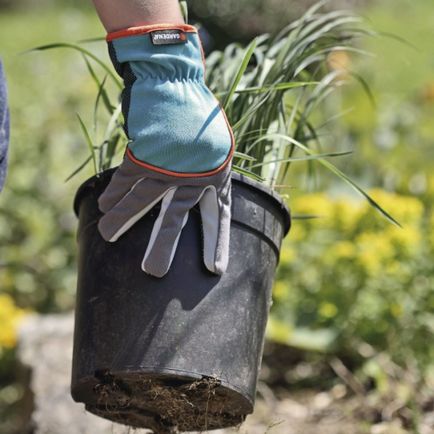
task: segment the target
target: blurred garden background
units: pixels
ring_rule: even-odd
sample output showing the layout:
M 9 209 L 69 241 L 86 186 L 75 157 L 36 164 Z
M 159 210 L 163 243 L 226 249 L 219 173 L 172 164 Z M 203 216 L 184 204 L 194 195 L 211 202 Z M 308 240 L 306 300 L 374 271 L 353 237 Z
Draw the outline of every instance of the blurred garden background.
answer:
M 291 393 L 335 391 L 343 404 L 355 396 L 359 405 L 351 410 L 355 433 L 434 432 L 423 415 L 434 411 L 434 212 L 432 208 L 434 189 L 434 3 L 430 0 L 386 0 L 346 1 L 328 1 L 325 9 L 350 8 L 363 17 L 366 27 L 379 34 L 361 37 L 356 47 L 369 55 L 358 55 L 343 51 L 330 58 L 329 67 L 350 71 L 347 84 L 321 105 L 313 116 L 323 139 L 337 151 L 350 150 L 354 152 L 333 162 L 361 185 L 402 225 L 402 229 L 390 223 L 359 196 L 322 169 L 302 162 L 287 179 L 290 188 L 283 191 L 295 218 L 291 232 L 284 243 L 275 287 L 261 382 L 278 399 Z M 26 398 L 25 376 L 16 358 L 17 330 L 22 319 L 34 312 L 44 314 L 71 311 L 74 307 L 76 276 L 76 219 L 72 210 L 72 200 L 79 185 L 93 173 L 91 163 L 69 181 L 64 180 L 86 159 L 89 152 L 76 116 L 77 112 L 91 129 L 97 88 L 81 55 L 69 49 L 29 52 L 32 47 L 57 42 L 75 42 L 105 35 L 90 2 L 60 1 L 0 0 L 0 51 L 8 81 L 11 117 L 11 140 L 7 183 L 0 197 L 0 434 L 23 433 L 23 403 Z M 208 1 L 189 1 L 191 19 L 206 28 L 207 51 L 224 48 L 231 41 L 247 44 L 256 35 L 280 30 L 284 25 L 300 16 L 313 2 L 300 0 Z M 107 60 L 105 43 L 85 42 L 86 49 Z M 383 424 L 387 431 L 372 431 L 372 427 Z

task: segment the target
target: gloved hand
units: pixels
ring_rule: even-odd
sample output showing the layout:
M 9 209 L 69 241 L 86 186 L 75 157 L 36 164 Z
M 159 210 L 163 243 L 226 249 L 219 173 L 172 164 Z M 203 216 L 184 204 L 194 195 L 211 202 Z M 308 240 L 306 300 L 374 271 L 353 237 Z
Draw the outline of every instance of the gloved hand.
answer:
M 220 274 L 226 270 L 228 260 L 231 198 L 231 184 L 230 169 L 234 146 L 233 135 L 225 114 L 219 103 L 204 82 L 204 62 L 201 44 L 196 29 L 190 25 L 160 25 L 136 27 L 109 34 L 107 38 L 111 58 L 116 70 L 124 80 L 125 87 L 122 97 L 125 130 L 130 140 L 122 163 L 114 174 L 110 183 L 99 199 L 100 210 L 106 214 L 99 220 L 98 229 L 105 240 L 114 242 L 161 200 L 161 211 L 154 225 L 141 267 L 146 273 L 159 277 L 166 274 L 174 257 L 181 232 L 187 221 L 189 210 L 199 203 L 202 221 L 204 246 L 203 253 L 205 266 L 213 273 Z

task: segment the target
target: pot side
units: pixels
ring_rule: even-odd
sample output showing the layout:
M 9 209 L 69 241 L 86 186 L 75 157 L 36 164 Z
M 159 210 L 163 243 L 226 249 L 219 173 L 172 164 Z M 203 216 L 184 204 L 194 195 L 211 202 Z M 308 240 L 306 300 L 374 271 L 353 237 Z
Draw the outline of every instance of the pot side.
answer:
M 233 174 L 231 239 L 228 271 L 222 276 L 214 276 L 203 266 L 201 225 L 199 210 L 194 208 L 184 229 L 170 270 L 164 278 L 158 279 L 144 273 L 140 266 L 159 207 L 154 208 L 115 243 L 104 242 L 96 228 L 101 215 L 96 201 L 107 185 L 115 169 L 111 169 L 86 181 L 77 192 L 74 208 L 79 220 L 78 235 L 78 275 L 71 391 L 74 401 L 85 403 L 87 411 L 117 422 L 136 427 L 151 428 L 157 433 L 213 429 L 240 424 L 253 409 L 257 381 L 263 349 L 265 329 L 271 301 L 271 291 L 282 239 L 290 229 L 290 214 L 280 197 L 269 189 L 241 175 Z

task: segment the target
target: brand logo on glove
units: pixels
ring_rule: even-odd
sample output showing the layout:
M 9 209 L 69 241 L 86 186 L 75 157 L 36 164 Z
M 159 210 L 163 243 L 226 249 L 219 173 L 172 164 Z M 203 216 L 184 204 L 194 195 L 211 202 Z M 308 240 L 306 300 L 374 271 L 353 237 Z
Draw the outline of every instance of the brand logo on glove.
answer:
M 187 42 L 187 37 L 184 31 L 178 30 L 162 30 L 158 31 L 151 32 L 151 38 L 153 45 L 157 45 L 178 44 Z

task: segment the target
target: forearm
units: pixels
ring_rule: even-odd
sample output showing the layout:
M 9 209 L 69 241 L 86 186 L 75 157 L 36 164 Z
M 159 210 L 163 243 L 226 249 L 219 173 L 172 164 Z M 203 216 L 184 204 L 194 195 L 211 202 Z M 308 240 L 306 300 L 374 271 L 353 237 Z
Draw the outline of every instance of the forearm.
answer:
M 97 12 L 107 32 L 111 32 L 135 26 L 160 23 L 185 23 L 177 0 L 93 0 Z

